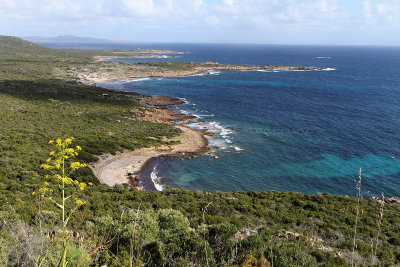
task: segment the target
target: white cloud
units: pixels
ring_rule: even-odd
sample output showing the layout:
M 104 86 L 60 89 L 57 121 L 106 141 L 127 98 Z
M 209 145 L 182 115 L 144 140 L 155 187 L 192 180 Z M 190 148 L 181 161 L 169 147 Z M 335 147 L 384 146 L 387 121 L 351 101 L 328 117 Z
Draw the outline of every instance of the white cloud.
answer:
M 393 1 L 390 0 L 386 1 L 381 1 L 377 3 L 373 3 L 369 1 L 363 2 L 363 17 L 364 19 L 363 24 L 374 29 L 391 28 L 396 28 L 400 31 L 400 3 L 397 1 Z
M 153 15 L 155 12 L 155 6 L 153 0 L 140 1 L 130 0 L 122 0 L 122 4 L 121 9 L 122 10 L 126 12 L 130 15 L 135 16 L 145 17 Z
M 254 34 L 279 31 L 283 33 L 296 31 L 309 33 L 344 31 L 374 28 L 400 30 L 400 0 L 394 0 L 240 0 L 97 0 L 0 0 L 0 30 L 28 27 L 46 30 L 45 26 L 47 21 L 47 27 L 56 29 L 58 25 L 69 26 L 70 32 L 82 30 L 82 26 L 96 28 L 109 28 L 114 25 L 116 31 L 122 31 L 125 26 L 134 25 L 138 33 L 140 29 L 163 29 L 171 31 L 183 31 L 195 35 L 196 31 L 202 31 L 206 33 L 212 31 L 221 31 L 221 36 L 226 36 L 229 31 L 236 31 L 250 32 Z

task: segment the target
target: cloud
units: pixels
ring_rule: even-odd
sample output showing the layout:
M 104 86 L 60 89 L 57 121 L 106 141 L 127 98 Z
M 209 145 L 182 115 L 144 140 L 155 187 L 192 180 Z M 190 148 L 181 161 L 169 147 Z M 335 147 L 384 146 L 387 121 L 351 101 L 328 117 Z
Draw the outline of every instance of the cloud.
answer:
M 17 32 L 25 27 L 24 31 L 47 32 L 45 27 L 65 31 L 69 27 L 71 33 L 74 29 L 78 32 L 92 28 L 111 30 L 110 35 L 126 29 L 134 29 L 138 34 L 140 29 L 147 30 L 167 30 L 181 35 L 185 33 L 195 36 L 196 32 L 202 36 L 206 36 L 209 31 L 221 36 L 226 36 L 231 32 L 247 32 L 255 36 L 270 32 L 303 32 L 307 33 L 346 32 L 373 28 L 389 30 L 400 29 L 400 2 L 396 0 L 378 0 L 374 1 L 356 0 L 212 0 L 63 0 L 0 0 L 0 30 L 9 32 L 15 29 L 15 35 L 21 35 Z
M 126 0 L 122 0 L 121 3 L 121 9 L 123 12 L 127 12 L 128 15 L 135 16 L 143 17 L 152 16 L 155 12 L 155 6 L 153 0 L 139 1 Z
M 397 1 L 392 1 L 381 1 L 377 3 L 373 3 L 370 1 L 363 1 L 363 25 L 377 29 L 385 28 L 400 29 L 400 3 Z

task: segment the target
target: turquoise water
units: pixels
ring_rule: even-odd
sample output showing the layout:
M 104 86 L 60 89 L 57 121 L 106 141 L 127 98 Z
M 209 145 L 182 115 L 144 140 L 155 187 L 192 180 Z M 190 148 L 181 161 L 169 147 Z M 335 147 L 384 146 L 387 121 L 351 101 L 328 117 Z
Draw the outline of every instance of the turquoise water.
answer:
M 151 48 L 172 49 L 191 52 L 172 59 L 125 59 L 130 62 L 159 60 L 168 61 L 212 61 L 235 64 L 264 64 L 321 66 L 333 69 L 329 71 L 230 72 L 226 71 L 216 72 L 206 75 L 181 78 L 161 78 L 118 81 L 104 86 L 153 95 L 166 95 L 184 98 L 189 102 L 174 109 L 200 117 L 191 127 L 204 127 L 201 123 L 209 123 L 206 127 L 218 134 L 209 140 L 211 146 L 224 147 L 212 151 L 218 158 L 208 155 L 202 155 L 195 159 L 181 161 L 177 159 L 159 160 L 150 165 L 143 179 L 157 179 L 158 188 L 168 186 L 192 189 L 233 191 L 240 190 L 278 190 L 311 193 L 356 194 L 355 182 L 359 169 L 363 168 L 363 195 L 377 195 L 383 190 L 387 196 L 400 196 L 400 47 L 351 47 L 204 45 L 147 45 Z

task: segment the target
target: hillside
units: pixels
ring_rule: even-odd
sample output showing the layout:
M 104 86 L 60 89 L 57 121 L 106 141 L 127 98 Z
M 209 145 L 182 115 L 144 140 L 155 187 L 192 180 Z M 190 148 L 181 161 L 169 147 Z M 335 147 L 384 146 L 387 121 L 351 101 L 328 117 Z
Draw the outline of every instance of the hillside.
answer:
M 89 44 L 100 43 L 104 44 L 105 43 L 136 43 L 133 41 L 117 41 L 105 39 L 101 39 L 88 37 L 82 37 L 70 35 L 62 35 L 64 36 L 49 37 L 31 36 L 27 37 L 23 37 L 24 40 L 27 40 L 36 43 L 70 43 L 74 44 L 78 43 L 80 44 L 85 43 Z
M 37 55 L 44 54 L 49 55 L 53 53 L 53 50 L 42 46 L 37 45 L 33 43 L 29 42 L 17 37 L 7 36 L 0 36 L 0 53 L 2 54 L 6 54 L 11 55 L 9 54 L 30 55 Z
M 59 207 L 40 195 L 40 188 L 52 189 L 54 196 L 51 200 L 60 201 L 61 190 L 54 180 L 43 178 L 48 174 L 40 165 L 46 164 L 49 153 L 54 147 L 49 141 L 61 138 L 75 137 L 71 144 L 82 147 L 76 160 L 87 163 L 95 162 L 98 155 L 145 147 L 167 144 L 166 137 L 177 136 L 181 132 L 170 125 L 140 120 L 141 115 L 148 108 L 138 104 L 143 95 L 110 90 L 77 83 L 70 71 L 76 72 L 89 66 L 124 66 L 148 71 L 148 67 L 168 71 L 174 68 L 186 68 L 190 63 L 172 64 L 124 64 L 93 61 L 93 56 L 108 52 L 51 49 L 35 45 L 17 38 L 2 36 L 0 40 L 0 266 L 34 266 L 39 259 L 43 266 L 56 266 L 63 250 L 62 239 L 67 239 L 66 251 L 69 264 L 73 266 L 338 266 L 347 266 L 353 261 L 359 265 L 379 264 L 383 266 L 395 266 L 400 264 L 400 209 L 398 205 L 385 203 L 381 217 L 381 202 L 371 199 L 358 202 L 356 198 L 330 195 L 307 195 L 291 192 L 259 191 L 241 192 L 207 192 L 168 188 L 162 192 L 146 192 L 124 185 L 109 187 L 99 183 L 90 168 L 82 167 L 70 176 L 79 183 L 94 184 L 73 196 L 87 203 L 76 209 L 67 226 L 67 235 L 63 236 Z M 75 192 L 69 188 L 66 193 Z M 73 203 L 67 209 L 74 209 Z

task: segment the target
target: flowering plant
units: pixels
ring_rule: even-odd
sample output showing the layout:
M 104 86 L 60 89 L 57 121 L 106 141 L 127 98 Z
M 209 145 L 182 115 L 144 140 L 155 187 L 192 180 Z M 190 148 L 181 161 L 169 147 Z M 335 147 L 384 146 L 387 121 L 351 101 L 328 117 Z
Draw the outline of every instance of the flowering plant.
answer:
M 71 216 L 76 210 L 78 208 L 87 203 L 80 198 L 74 197 L 77 192 L 84 191 L 90 183 L 87 184 L 71 178 L 70 176 L 75 170 L 88 166 L 75 160 L 78 153 L 82 148 L 79 145 L 74 148 L 70 147 L 71 144 L 75 138 L 71 137 L 64 140 L 59 138 L 55 140 L 50 140 L 49 144 L 55 145 L 55 149 L 49 152 L 49 156 L 44 164 L 40 165 L 42 169 L 46 170 L 49 174 L 45 176 L 46 181 L 43 182 L 43 186 L 38 191 L 41 197 L 45 198 L 53 202 L 61 209 L 62 219 L 63 254 L 59 265 L 64 267 L 66 263 L 66 250 L 67 244 L 66 227 Z M 59 202 L 53 199 L 54 190 L 52 188 L 55 184 L 59 186 L 62 196 Z M 66 192 L 67 186 L 71 186 L 72 189 L 75 188 L 69 196 L 66 196 Z M 66 207 L 67 202 L 73 201 L 73 207 L 68 211 Z

